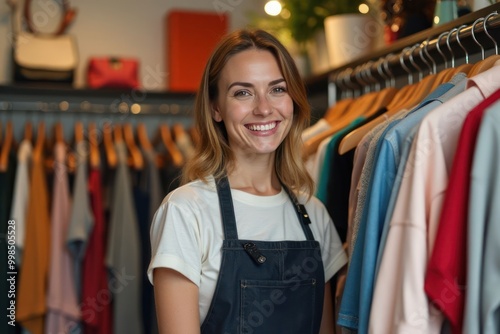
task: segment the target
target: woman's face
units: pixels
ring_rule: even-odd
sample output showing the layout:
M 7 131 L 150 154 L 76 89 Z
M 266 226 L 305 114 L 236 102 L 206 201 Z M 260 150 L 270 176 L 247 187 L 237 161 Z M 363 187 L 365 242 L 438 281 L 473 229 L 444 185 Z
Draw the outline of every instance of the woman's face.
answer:
M 293 118 L 293 102 L 287 91 L 287 85 L 275 58 L 269 51 L 251 49 L 236 54 L 230 58 L 221 73 L 218 85 L 219 95 L 213 106 L 213 119 L 218 122 L 223 121 L 228 135 L 229 144 L 236 157 L 272 153 L 278 148 L 290 130 Z

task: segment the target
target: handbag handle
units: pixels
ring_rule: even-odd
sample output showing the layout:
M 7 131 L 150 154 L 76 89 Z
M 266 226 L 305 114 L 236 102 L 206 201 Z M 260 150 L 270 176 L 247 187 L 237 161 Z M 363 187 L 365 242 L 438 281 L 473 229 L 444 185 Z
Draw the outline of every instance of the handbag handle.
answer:
M 76 10 L 69 7 L 69 0 L 62 0 L 61 5 L 63 10 L 63 14 L 61 22 L 57 30 L 52 34 L 57 36 L 64 34 L 64 33 L 76 15 Z M 35 26 L 32 21 L 31 10 L 31 0 L 24 0 L 24 18 L 27 24 L 27 28 L 29 32 L 34 33 L 38 33 L 35 28 Z

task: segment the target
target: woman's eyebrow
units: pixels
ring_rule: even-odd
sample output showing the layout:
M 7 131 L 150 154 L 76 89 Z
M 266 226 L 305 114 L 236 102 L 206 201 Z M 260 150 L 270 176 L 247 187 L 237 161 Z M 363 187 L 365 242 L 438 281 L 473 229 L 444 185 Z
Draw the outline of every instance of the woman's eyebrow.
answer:
M 229 90 L 233 87 L 236 86 L 241 86 L 249 88 L 253 87 L 253 84 L 246 82 L 233 82 L 228 86 L 227 90 Z M 269 82 L 268 86 L 272 86 L 280 83 L 285 81 L 284 77 L 279 79 L 274 80 L 270 82 Z

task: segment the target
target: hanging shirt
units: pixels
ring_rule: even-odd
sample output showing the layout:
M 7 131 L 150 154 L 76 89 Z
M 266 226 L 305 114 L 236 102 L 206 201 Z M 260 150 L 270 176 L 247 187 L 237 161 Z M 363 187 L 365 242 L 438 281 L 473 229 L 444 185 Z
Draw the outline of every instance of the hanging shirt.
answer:
M 351 176 L 351 181 L 349 197 L 348 230 L 347 236 L 348 252 L 349 258 L 351 258 L 353 246 L 355 242 L 357 231 L 354 231 L 353 225 L 361 186 L 360 182 L 370 144 L 377 135 L 382 132 L 384 128 L 388 126 L 389 123 L 398 118 L 406 111 L 403 110 L 386 119 L 381 123 L 377 125 L 364 135 L 360 142 L 356 147 L 353 159 L 353 166 Z
M 145 333 L 154 333 L 158 332 L 155 308 L 153 286 L 148 282 L 147 271 L 151 255 L 150 227 L 154 214 L 160 205 L 164 197 L 161 185 L 159 173 L 156 163 L 156 159 L 154 151 L 150 150 L 143 150 L 142 152 L 146 162 L 145 167 L 142 171 L 138 172 L 138 181 L 134 188 L 134 195 L 140 233 L 141 243 L 141 248 L 142 268 L 141 270 L 143 283 L 142 286 L 142 297 L 141 306 Z
M 500 91 L 496 91 L 469 114 L 466 121 L 470 121 L 471 129 L 479 127 L 476 144 L 475 144 L 472 168 L 470 176 L 470 186 L 467 229 L 467 267 L 465 306 L 464 333 L 496 333 L 498 329 L 498 307 L 500 300 L 498 285 L 499 280 L 498 263 L 498 257 L 500 210 L 500 179 L 498 171 L 499 124 L 499 107 Z
M 97 169 L 91 169 L 88 181 L 88 190 L 90 197 L 90 203 L 94 221 L 93 228 L 89 237 L 87 250 L 82 265 L 82 298 L 81 309 L 84 334 L 106 334 L 113 333 L 112 328 L 112 296 L 108 284 L 108 273 L 105 262 L 106 238 L 106 225 L 103 206 L 103 199 L 101 179 L 101 172 Z
M 29 169 L 32 153 L 32 146 L 31 142 L 27 140 L 23 140 L 19 145 L 17 152 L 17 167 L 15 179 L 15 183 L 13 193 L 13 199 L 10 218 L 16 221 L 16 262 L 17 266 L 21 266 L 22 260 L 22 255 L 26 231 L 26 214 L 28 205 L 29 191 Z
M 77 167 L 74 187 L 73 192 L 73 207 L 71 212 L 70 221 L 67 234 L 67 246 L 72 256 L 74 271 L 73 275 L 75 280 L 78 298 L 85 302 L 81 297 L 82 262 L 86 252 L 88 239 L 93 227 L 94 219 L 89 202 L 88 191 L 88 173 L 87 169 L 88 159 L 88 142 L 82 141 L 76 144 L 77 163 Z
M 370 317 L 370 308 L 373 291 L 375 266 L 378 249 L 378 244 L 385 216 L 385 211 L 394 180 L 400 156 L 400 147 L 404 138 L 411 129 L 421 121 L 424 116 L 438 105 L 442 104 L 442 100 L 453 94 L 454 90 L 463 91 L 465 87 L 465 74 L 452 79 L 450 88 L 444 90 L 442 94 L 438 91 L 432 93 L 414 109 L 403 118 L 392 122 L 386 127 L 375 144 L 372 173 L 366 191 L 366 203 L 362 211 L 358 233 L 347 275 L 339 318 L 339 323 L 348 327 L 356 329 L 363 333 L 368 332 L 368 324 Z
M 47 277 L 48 273 L 50 242 L 50 228 L 48 195 L 43 153 L 39 156 L 34 154 L 32 164 L 28 206 L 26 217 L 26 226 L 25 245 L 23 253 L 23 262 L 20 270 L 19 289 L 17 297 L 17 307 L 16 318 L 19 323 L 33 334 L 44 334 L 44 322 L 47 309 L 46 302 Z
M 115 144 L 118 161 L 115 173 L 114 187 L 112 191 L 112 197 L 106 256 L 106 263 L 110 270 L 110 288 L 113 294 L 113 328 L 116 333 L 131 334 L 142 334 L 141 296 L 142 279 L 140 253 L 140 235 L 132 192 L 132 186 L 127 162 L 127 149 L 124 142 Z
M 46 333 L 69 333 L 73 327 L 77 327 L 80 316 L 80 311 L 75 286 L 73 264 L 70 254 L 66 246 L 66 234 L 68 230 L 69 220 L 71 209 L 71 200 L 69 190 L 67 169 L 66 166 L 66 149 L 65 144 L 57 142 L 54 147 L 54 175 L 52 193 L 53 191 L 51 214 L 51 245 L 48 284 L 47 299 L 47 306 Z
M 338 132 L 329 139 L 325 149 L 324 160 L 321 166 L 317 186 L 316 197 L 324 203 L 331 217 L 341 240 L 344 243 L 346 239 L 348 221 L 347 223 L 348 200 L 346 187 L 340 187 L 336 182 L 339 176 L 343 182 L 342 186 L 350 186 L 350 172 L 352 169 L 352 160 L 354 151 L 346 154 L 342 156 L 338 153 L 338 149 L 340 142 L 345 135 L 366 122 L 366 118 L 360 117 L 352 122 L 346 127 Z M 347 159 L 347 168 L 341 170 L 339 162 L 342 162 Z M 328 200 L 334 196 L 337 200 L 334 204 Z M 341 175 L 340 170 L 349 172 Z M 330 192 L 335 192 L 335 197 L 332 193 Z
M 468 213 L 469 183 L 469 173 L 471 168 L 475 137 L 458 138 L 461 132 L 468 113 L 487 97 L 500 87 L 500 66 L 496 66 L 468 80 L 466 91 L 453 98 L 431 114 L 436 116 L 429 119 L 439 133 L 441 142 L 436 143 L 436 149 L 443 148 L 442 154 L 447 156 L 446 162 L 454 158 L 446 191 L 437 196 L 443 196 L 443 203 L 433 251 L 427 267 L 425 282 L 425 291 L 432 302 L 441 310 L 451 323 L 453 333 L 457 334 L 462 332 L 465 293 L 466 231 L 466 224 Z
M 353 210 L 352 219 L 350 219 L 350 232 L 349 255 L 351 259 L 357 239 L 359 227 L 363 214 L 364 209 L 366 205 L 366 198 L 368 193 L 368 189 L 371 178 L 378 143 L 385 130 L 389 127 L 394 126 L 397 122 L 434 99 L 440 96 L 452 88 L 455 82 L 451 81 L 448 83 L 442 84 L 434 91 L 429 94 L 420 104 L 413 108 L 400 110 L 391 118 L 389 122 L 380 124 L 376 127 L 377 131 L 371 134 L 372 138 L 370 141 L 357 186 L 357 190 L 354 197 L 355 209 Z M 354 204 L 350 204 L 351 208 Z
M 426 264 L 432 248 L 438 222 L 436 214 L 440 212 L 441 201 L 435 197 L 446 187 L 447 175 L 451 161 L 445 161 L 441 150 L 434 150 L 432 145 L 439 142 L 437 133 L 429 129 L 428 122 L 435 109 L 454 96 L 464 91 L 466 83 L 465 74 L 459 73 L 451 80 L 458 81 L 454 87 L 440 97 L 423 107 L 418 114 L 412 113 L 413 124 L 400 123 L 407 126 L 398 146 L 402 145 L 404 138 L 411 133 L 412 128 L 418 128 L 405 168 L 395 206 L 390 223 L 388 235 L 379 272 L 376 280 L 370 317 L 370 330 L 374 333 L 386 333 L 394 331 L 418 331 L 428 333 L 439 333 L 442 325 L 442 315 L 428 301 L 423 288 Z M 371 238 L 374 253 L 369 262 L 372 276 L 375 271 L 376 261 L 385 215 L 377 221 L 370 219 L 369 226 L 376 224 L 378 238 Z M 383 198 L 386 208 L 390 199 L 388 191 Z M 374 205 L 368 215 L 373 214 Z M 393 187 L 395 181 L 393 173 Z

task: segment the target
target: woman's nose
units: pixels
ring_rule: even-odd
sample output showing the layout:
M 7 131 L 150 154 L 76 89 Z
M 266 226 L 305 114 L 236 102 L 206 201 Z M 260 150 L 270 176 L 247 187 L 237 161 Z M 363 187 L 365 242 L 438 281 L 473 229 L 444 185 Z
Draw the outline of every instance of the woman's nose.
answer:
M 254 109 L 254 113 L 257 115 L 267 116 L 273 112 L 273 108 L 272 105 L 266 96 L 258 96 L 256 100 L 256 105 Z

